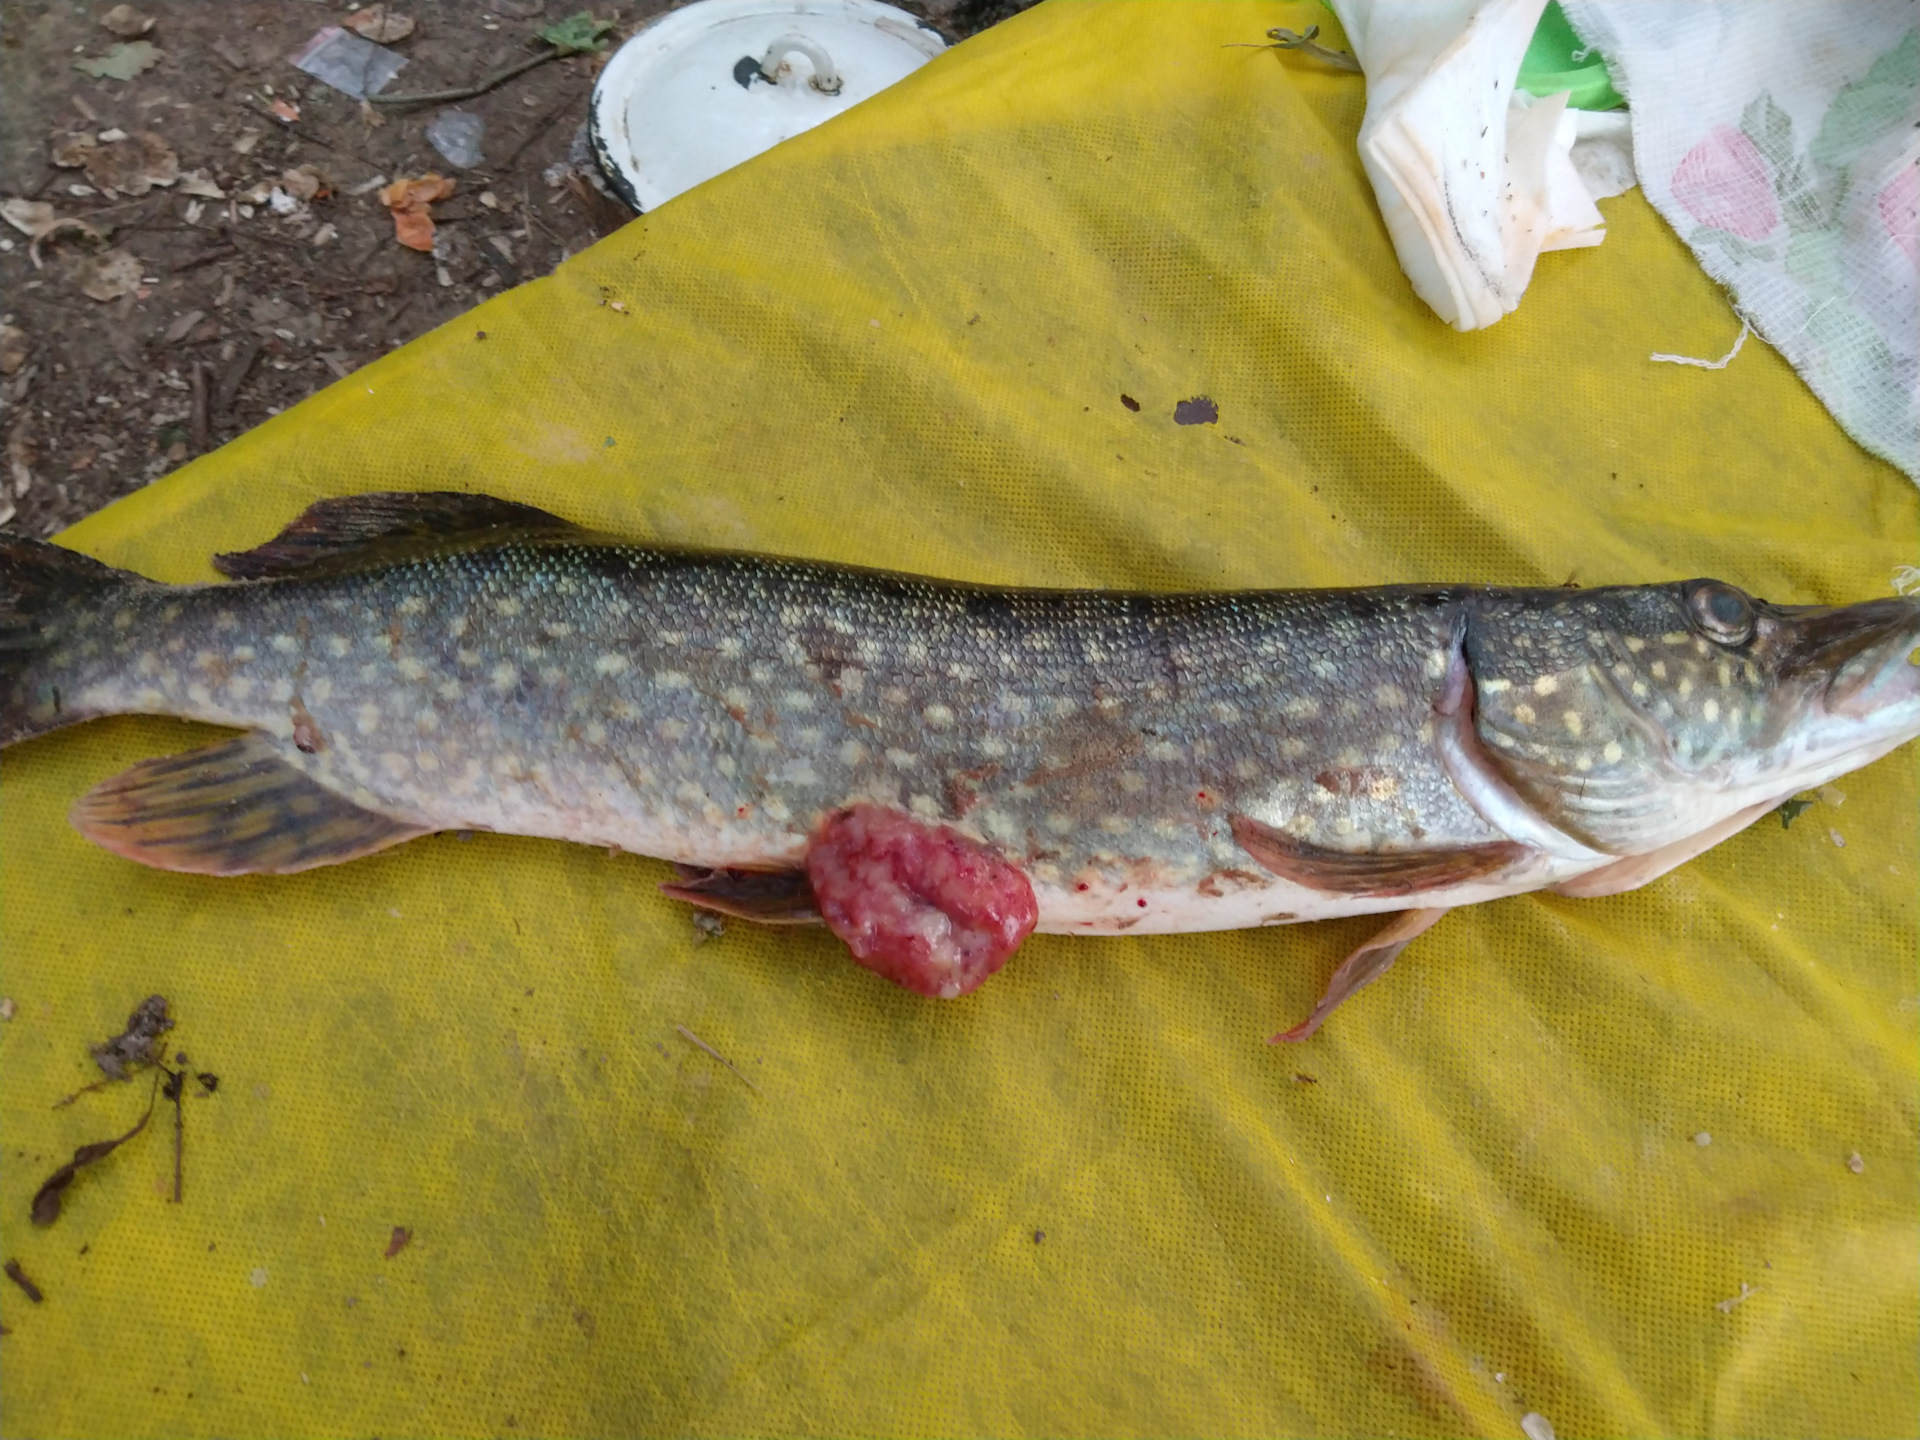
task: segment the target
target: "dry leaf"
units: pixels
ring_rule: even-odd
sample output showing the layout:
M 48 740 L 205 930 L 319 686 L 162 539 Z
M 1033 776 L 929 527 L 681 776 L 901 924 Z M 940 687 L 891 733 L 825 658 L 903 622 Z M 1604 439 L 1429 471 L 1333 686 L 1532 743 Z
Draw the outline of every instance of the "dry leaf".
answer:
M 0 218 L 30 238 L 36 238 L 45 232 L 55 221 L 55 215 L 51 204 L 43 201 L 34 201 L 18 198 L 10 198 L 0 202 Z
M 226 195 L 214 181 L 207 170 L 201 169 L 183 173 L 178 180 L 177 193 L 217 200 L 225 199 Z
M 262 132 L 256 129 L 244 129 L 231 143 L 231 148 L 236 152 L 242 154 L 249 154 L 255 148 L 262 136 Z
M 89 153 L 98 146 L 98 136 L 88 132 L 57 132 L 49 139 L 49 157 L 55 166 L 63 168 L 78 168 L 86 163 Z
M 416 24 L 411 17 L 390 11 L 385 4 L 375 3 L 344 18 L 342 25 L 367 39 L 379 43 L 391 43 L 405 38 L 413 32 Z
M 81 270 L 82 292 L 90 298 L 103 303 L 113 301 L 136 290 L 141 282 L 143 268 L 140 260 L 125 250 L 111 249 L 84 263 Z
M 303 164 L 298 167 L 286 170 L 280 178 L 280 186 L 288 196 L 298 201 L 309 201 L 326 188 L 325 178 L 313 164 Z
M 125 3 L 116 5 L 100 18 L 100 24 L 109 31 L 122 39 L 132 39 L 147 33 L 154 27 L 155 19 L 137 11 Z
M 24 331 L 12 325 L 0 325 L 0 376 L 12 377 L 24 366 L 28 351 L 28 338 Z
M 118 143 L 97 147 L 86 156 L 85 169 L 88 179 L 101 188 L 131 196 L 142 196 L 155 186 L 170 186 L 179 178 L 178 157 L 159 134 L 143 130 Z
M 73 61 L 74 68 L 92 77 L 127 81 L 158 63 L 163 53 L 146 39 L 112 45 L 103 57 L 84 57 Z
M 104 241 L 104 236 L 85 221 L 74 217 L 58 218 L 49 202 L 11 198 L 0 202 L 0 218 L 30 237 L 29 257 L 36 270 L 42 266 L 40 247 L 42 241 L 56 237 L 61 232 L 72 230 L 96 241 Z
M 284 122 L 290 124 L 299 118 L 300 112 L 298 106 L 284 99 L 275 99 L 270 107 L 272 113 Z
M 455 182 L 434 173 L 419 178 L 398 180 L 379 191 L 380 198 L 393 214 L 397 240 L 403 245 L 426 253 L 433 250 L 434 225 L 429 210 L 430 202 L 450 197 L 456 190 Z

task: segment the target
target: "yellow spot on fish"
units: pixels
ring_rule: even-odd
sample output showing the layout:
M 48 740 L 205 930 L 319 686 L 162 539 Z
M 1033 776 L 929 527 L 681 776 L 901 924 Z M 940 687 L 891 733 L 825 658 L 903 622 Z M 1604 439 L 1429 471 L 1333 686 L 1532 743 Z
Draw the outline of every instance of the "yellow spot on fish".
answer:
M 115 629 L 124 630 L 132 626 L 134 618 L 133 612 L 128 609 L 123 609 L 116 612 L 112 619 L 112 624 Z
M 1297 737 L 1286 737 L 1281 741 L 1280 749 L 1283 756 L 1290 759 L 1296 759 L 1305 754 L 1308 747 L 1305 741 Z
M 1116 814 L 1103 817 L 1099 823 L 1099 827 L 1103 832 L 1116 835 L 1125 833 L 1130 827 L 1130 822 L 1124 817 Z
M 624 698 L 616 698 L 608 704 L 607 713 L 611 718 L 630 721 L 638 717 L 638 709 L 631 701 Z
M 1664 660 L 1655 660 L 1650 667 L 1650 674 L 1657 680 L 1666 680 L 1669 674 L 1668 669 Z
M 316 702 L 323 703 L 331 697 L 333 686 L 331 678 L 323 675 L 312 680 L 307 687 L 309 697 Z M 250 686 L 251 682 L 239 678 L 232 682 L 232 686 L 237 696 L 245 693 L 241 686 Z
M 451 637 L 457 639 L 462 638 L 466 632 L 469 622 L 469 616 L 462 614 L 453 618 L 448 625 L 448 631 Z
M 296 653 L 300 648 L 299 642 L 293 636 L 285 634 L 278 634 L 272 637 L 271 646 L 277 652 L 285 654 Z
M 1574 764 L 1577 771 L 1586 772 L 1592 770 L 1593 762 L 1591 755 L 1585 752 L 1578 752 L 1574 757 Z
M 216 612 L 213 621 L 214 628 L 218 631 L 225 631 L 238 628 L 240 622 L 238 617 L 234 612 L 228 611 Z
M 1295 696 L 1288 699 L 1282 707 L 1282 713 L 1289 718 L 1302 719 L 1314 717 L 1319 713 L 1320 707 L 1317 700 L 1309 696 Z
M 1582 735 L 1584 727 L 1583 717 L 1578 711 L 1568 710 L 1562 714 L 1562 722 L 1570 736 L 1577 737 Z
M 715 768 L 723 777 L 732 778 L 737 770 L 737 764 L 731 755 L 722 754 L 715 759 Z M 593 738 L 590 732 L 587 737 L 591 742 Z
M 910 753 L 896 747 L 889 747 L 885 752 L 886 760 L 896 768 L 904 770 L 913 767 L 917 762 L 917 758 Z
M 1609 741 L 1603 749 L 1602 756 L 1609 764 L 1621 762 L 1624 754 L 1623 748 L 1618 741 Z
M 1702 718 L 1709 722 L 1717 720 L 1720 712 L 1716 699 L 1708 698 L 1702 706 Z
M 210 690 L 204 683 L 192 682 L 186 688 L 186 693 L 189 700 L 195 704 L 202 705 L 210 705 L 212 699 Z
M 781 694 L 779 704 L 782 709 L 805 712 L 813 710 L 815 706 L 815 698 L 809 691 L 791 690 Z M 666 688 L 677 688 L 670 685 Z
M 838 759 L 842 765 L 851 768 L 857 766 L 864 760 L 866 753 L 864 745 L 860 741 L 850 739 L 842 742 L 838 749 Z
M 1500 694 L 1505 692 L 1512 688 L 1512 683 L 1510 679 L 1499 677 L 1493 677 L 1479 683 L 1479 688 L 1483 693 L 1491 695 Z
M 426 750 L 421 752 L 414 757 L 414 763 L 422 773 L 429 773 L 436 772 L 439 767 L 439 761 L 432 751 Z
M 1241 713 L 1237 706 L 1228 701 L 1217 701 L 1213 703 L 1212 710 L 1215 719 L 1222 723 L 1229 724 L 1237 722 L 1241 717 Z
M 1242 758 L 1234 763 L 1233 772 L 1238 780 L 1249 781 L 1256 779 L 1259 773 L 1258 767 L 1252 760 Z
M 458 681 L 449 679 L 439 685 L 437 692 L 441 697 L 450 700 L 458 700 L 462 693 L 462 689 Z
M 386 751 L 379 756 L 382 765 L 393 779 L 403 779 L 410 769 L 408 757 L 400 752 Z
M 1723 659 L 1718 662 L 1716 669 L 1716 676 L 1719 686 L 1724 689 L 1730 686 L 1732 682 L 1732 666 L 1730 661 Z
M 597 673 L 610 676 L 624 673 L 629 667 L 629 662 L 625 656 L 613 653 L 605 653 L 596 658 L 594 667 Z
M 954 724 L 954 712 L 944 704 L 934 703 L 926 706 L 922 711 L 922 716 L 926 723 L 936 728 L 946 728 Z
M 1146 787 L 1145 777 L 1137 773 L 1129 771 L 1119 775 L 1118 782 L 1121 789 L 1130 794 L 1137 794 L 1142 792 Z
M 246 677 L 242 676 L 231 679 L 227 687 L 229 694 L 237 702 L 246 700 L 253 688 L 253 681 Z
M 1631 685 L 1631 693 L 1637 698 L 1645 699 L 1649 694 L 1649 688 L 1644 681 L 1636 679 Z
M 396 665 L 399 674 L 405 679 L 416 682 L 425 678 L 428 673 L 427 667 L 418 659 L 408 656 L 400 659 Z
M 683 672 L 675 671 L 661 671 L 652 676 L 655 687 L 665 690 L 687 689 L 691 683 L 689 676 Z
M 253 646 L 242 645 L 234 648 L 230 655 L 231 661 L 235 663 L 249 663 L 257 659 L 257 653 Z
M 686 721 L 671 717 L 661 721 L 657 727 L 660 735 L 669 742 L 677 742 L 685 738 L 689 728 Z
M 1063 836 L 1072 832 L 1075 827 L 1075 820 L 1069 815 L 1056 813 L 1048 815 L 1045 822 L 1049 830 L 1056 834 Z
M 763 801 L 762 808 L 768 817 L 777 823 L 785 823 L 792 818 L 792 813 L 788 806 L 777 797 L 770 796 Z
M 743 647 L 742 643 L 737 637 L 727 636 L 720 639 L 716 647 L 719 654 L 726 657 L 736 657 L 742 653 Z
M 1542 697 L 1554 695 L 1559 687 L 1558 678 L 1552 675 L 1542 675 L 1536 679 L 1532 687 L 1535 694 Z
M 519 682 L 519 671 L 512 663 L 503 661 L 495 665 L 489 673 L 490 680 L 495 689 L 502 692 L 510 690 Z
M 1691 694 L 1694 687 L 1691 675 L 1683 675 L 1676 686 L 1677 693 L 1683 700 Z
M 372 702 L 364 702 L 357 709 L 355 721 L 357 730 L 363 734 L 374 733 L 379 727 L 381 714 L 378 706 Z
M 409 595 L 401 600 L 397 608 L 398 612 L 402 615 L 412 616 L 424 613 L 427 608 L 426 600 L 422 597 L 417 595 Z
M 1513 709 L 1513 715 L 1517 722 L 1524 725 L 1530 725 L 1536 722 L 1536 713 L 1530 705 L 1523 702 L 1515 705 Z
M 1629 636 L 1624 642 L 1631 653 L 1638 653 L 1645 649 L 1645 641 L 1641 637 Z
M 1686 631 L 1674 631 L 1664 633 L 1661 637 L 1662 643 L 1670 647 L 1677 647 L 1687 645 L 1692 637 Z
M 1425 671 L 1429 678 L 1438 679 L 1446 675 L 1450 662 L 1450 656 L 1447 651 L 1435 649 L 1429 652 L 1425 662 Z
M 518 615 L 521 610 L 521 604 L 518 598 L 510 596 L 502 596 L 494 600 L 494 608 L 497 613 L 503 616 L 510 617 Z
M 559 666 L 547 666 L 541 668 L 538 673 L 542 683 L 555 687 L 562 685 L 566 678 L 566 672 L 564 668 Z
M 1152 760 L 1164 763 L 1176 761 L 1181 757 L 1181 748 L 1173 742 L 1163 739 L 1157 739 L 1146 746 L 1146 757 Z
M 1001 758 L 1008 754 L 1010 748 L 1006 742 L 994 736 L 988 736 L 979 741 L 979 750 L 985 756 L 995 759 Z
M 441 721 L 436 711 L 426 707 L 416 713 L 414 722 L 417 733 L 424 735 L 432 733 L 438 730 Z

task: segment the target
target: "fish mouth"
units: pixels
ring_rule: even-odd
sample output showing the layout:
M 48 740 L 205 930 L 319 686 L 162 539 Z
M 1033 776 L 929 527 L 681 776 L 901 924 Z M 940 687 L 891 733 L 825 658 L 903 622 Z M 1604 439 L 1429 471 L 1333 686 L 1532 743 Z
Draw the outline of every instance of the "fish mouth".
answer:
M 1782 674 L 1802 677 L 1819 689 L 1828 715 L 1865 721 L 1899 703 L 1920 700 L 1920 598 L 1889 597 L 1840 608 L 1781 608 L 1782 617 L 1789 620 L 1793 634 L 1782 660 Z

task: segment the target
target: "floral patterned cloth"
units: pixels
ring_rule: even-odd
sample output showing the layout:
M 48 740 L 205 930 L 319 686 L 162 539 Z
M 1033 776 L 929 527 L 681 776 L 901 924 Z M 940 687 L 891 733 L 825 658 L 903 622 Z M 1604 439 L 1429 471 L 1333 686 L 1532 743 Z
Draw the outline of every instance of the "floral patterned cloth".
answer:
M 1852 437 L 1920 482 L 1920 9 L 1910 0 L 1859 0 L 1837 9 L 1826 0 L 1765 0 L 1707 5 L 1684 0 L 1565 0 L 1564 9 L 1581 38 L 1609 56 L 1614 82 L 1631 107 L 1636 169 L 1645 192 L 1764 338 L 1780 350 Z

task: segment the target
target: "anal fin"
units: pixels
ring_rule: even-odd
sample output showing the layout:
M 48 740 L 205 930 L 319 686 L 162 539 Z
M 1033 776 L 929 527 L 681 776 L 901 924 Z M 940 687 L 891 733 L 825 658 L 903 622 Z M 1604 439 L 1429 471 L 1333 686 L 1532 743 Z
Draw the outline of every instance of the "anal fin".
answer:
M 659 887 L 664 895 L 710 911 L 763 924 L 818 924 L 823 920 L 807 875 L 800 871 L 759 871 L 727 868 L 709 869 L 681 866 L 679 880 Z
M 145 761 L 99 784 L 73 804 L 69 820 L 85 838 L 124 858 L 164 870 L 213 875 L 291 873 L 359 858 L 426 833 L 431 829 L 364 808 L 322 786 L 285 759 L 288 744 L 256 733 L 213 746 Z

